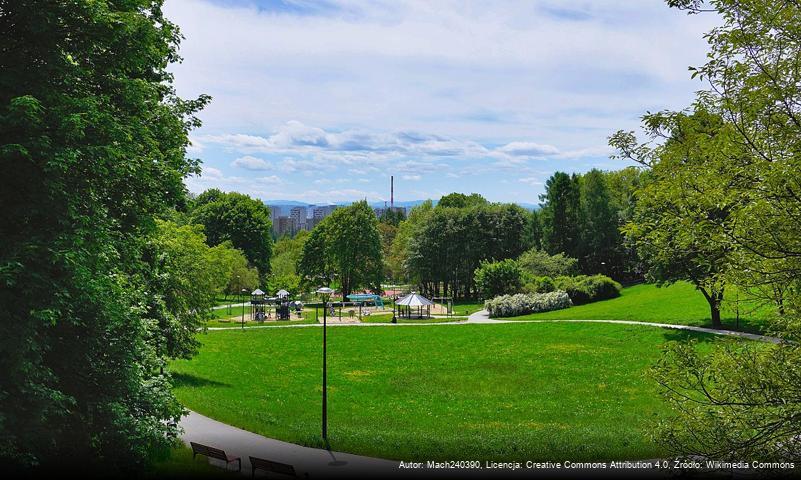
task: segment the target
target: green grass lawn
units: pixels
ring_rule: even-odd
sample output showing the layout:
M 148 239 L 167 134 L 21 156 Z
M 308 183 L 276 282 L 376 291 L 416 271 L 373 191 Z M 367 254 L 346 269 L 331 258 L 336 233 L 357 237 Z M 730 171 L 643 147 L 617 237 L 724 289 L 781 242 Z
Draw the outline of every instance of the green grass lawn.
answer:
M 666 287 L 660 287 L 650 284 L 642 284 L 622 289 L 621 297 L 555 311 L 505 318 L 511 320 L 570 319 L 604 319 L 627 320 L 711 327 L 710 307 L 702 295 L 690 283 L 680 282 Z M 741 313 L 739 331 L 763 332 L 769 312 L 766 308 L 748 313 Z M 735 315 L 727 308 L 723 308 L 722 321 L 727 328 L 736 329 Z
M 223 319 L 241 315 L 244 310 L 246 316 L 248 316 L 250 312 L 250 306 L 232 306 L 230 309 L 226 307 L 226 308 L 215 309 L 211 311 L 213 318 L 218 319 Z
M 666 341 L 693 338 L 708 342 L 711 336 L 648 327 L 601 324 L 514 324 L 391 328 L 332 327 L 328 331 L 330 440 L 332 449 L 393 459 L 541 459 L 568 458 L 572 460 L 655 458 L 665 453 L 647 435 L 666 409 L 647 373 Z M 274 438 L 319 448 L 320 408 L 321 328 L 213 331 L 200 337 L 203 346 L 197 358 L 172 362 L 177 396 L 187 407 L 224 422 Z

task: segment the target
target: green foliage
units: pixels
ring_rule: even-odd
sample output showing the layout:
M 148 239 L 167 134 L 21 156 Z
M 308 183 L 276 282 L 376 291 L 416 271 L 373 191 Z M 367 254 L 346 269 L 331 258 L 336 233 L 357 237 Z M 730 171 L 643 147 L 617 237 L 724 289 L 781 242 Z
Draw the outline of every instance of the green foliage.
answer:
M 639 199 L 633 217 L 624 230 L 647 266 L 647 276 L 652 281 L 668 283 L 683 279 L 693 282 L 709 301 L 714 324 L 719 324 L 720 308 L 733 249 L 730 241 L 723 230 L 732 220 L 730 214 L 737 199 L 719 182 L 729 176 L 727 164 L 717 161 L 721 155 L 736 155 L 735 146 L 731 145 L 733 131 L 719 116 L 699 109 L 691 115 L 683 113 L 672 114 L 665 112 L 646 116 L 652 137 L 666 136 L 668 140 L 653 150 L 640 149 L 638 160 L 651 166 L 649 179 L 638 192 Z M 624 156 L 630 155 L 631 145 L 618 142 L 618 147 Z
M 529 276 L 525 284 L 522 289 L 523 293 L 547 293 L 556 290 L 556 288 L 553 278 L 546 276 Z
M 408 278 L 418 284 L 421 291 L 432 296 L 448 295 L 459 298 L 476 296 L 476 289 L 473 277 L 482 260 L 500 260 L 517 257 L 526 247 L 526 229 L 528 218 L 527 212 L 518 206 L 509 204 L 487 204 L 479 202 L 475 205 L 464 207 L 447 207 L 440 205 L 430 210 L 422 210 L 417 214 L 414 209 L 410 217 L 411 224 L 406 231 L 402 223 L 397 236 L 402 239 L 404 265 Z
M 160 0 L 123 2 L 1 2 L 0 23 L 3 38 L 0 59 L 0 183 L 0 319 L 4 332 L 0 339 L 0 456 L 5 470 L 32 467 L 79 471 L 102 469 L 103 476 L 130 475 L 140 472 L 154 452 L 171 445 L 179 434 L 174 424 L 183 411 L 171 392 L 169 377 L 158 373 L 164 359 L 158 344 L 157 323 L 149 316 L 148 307 L 163 301 L 165 293 L 154 287 L 155 263 L 146 258 L 156 226 L 154 219 L 169 209 L 185 205 L 184 176 L 198 172 L 198 162 L 185 156 L 189 130 L 200 123 L 193 115 L 209 98 L 187 101 L 176 97 L 167 65 L 177 60 L 179 30 L 162 15 Z
M 640 240 L 639 251 L 651 242 L 655 247 L 646 252 L 652 273 L 664 278 L 692 277 L 709 301 L 714 318 L 725 285 L 737 285 L 742 295 L 772 303 L 775 319 L 770 329 L 789 341 L 761 350 L 719 347 L 709 355 L 699 355 L 693 347 L 671 349 L 657 372 L 666 398 L 674 405 L 674 418 L 660 429 L 659 436 L 676 453 L 724 459 L 760 458 L 798 461 L 801 456 L 798 440 L 801 424 L 799 413 L 797 340 L 801 339 L 801 238 L 798 234 L 798 220 L 801 216 L 801 96 L 801 71 L 797 67 L 801 51 L 801 5 L 785 0 L 669 0 L 667 4 L 695 13 L 714 11 L 721 24 L 705 36 L 710 48 L 706 65 L 691 68 L 692 76 L 708 82 L 709 90 L 699 92 L 696 103 L 687 112 L 662 112 L 644 116 L 645 127 L 651 137 L 663 141 L 660 145 L 639 144 L 632 132 L 618 132 L 609 140 L 625 157 L 635 159 L 652 169 L 654 187 L 642 186 L 648 195 L 638 195 L 640 205 L 652 192 L 660 197 L 636 216 L 627 234 Z
M 576 258 L 581 254 L 581 219 L 580 186 L 579 177 L 575 174 L 571 176 L 562 172 L 556 172 L 545 184 L 546 192 L 540 198 L 543 202 L 541 213 L 543 236 L 543 245 L 546 251 L 552 254 L 561 253 Z
M 582 176 L 580 195 L 580 201 L 582 213 L 581 236 L 581 268 L 583 272 L 588 272 L 609 274 L 623 266 L 621 255 L 622 236 L 619 230 L 619 221 L 617 213 L 611 198 L 611 193 L 607 181 L 607 175 L 594 168 Z M 623 274 L 619 270 L 614 273 Z
M 301 285 L 301 278 L 297 271 L 297 265 L 301 257 L 305 243 L 311 234 L 307 230 L 303 230 L 293 237 L 285 236 L 281 238 L 274 244 L 273 251 L 273 255 L 271 259 L 271 275 L 268 284 L 268 288 L 269 292 L 276 292 L 283 289 L 293 293 L 299 293 Z
M 487 205 L 489 202 L 484 197 L 479 194 L 475 193 L 468 195 L 460 193 L 451 193 L 440 198 L 439 202 L 437 204 L 437 208 L 464 208 Z
M 378 230 L 378 222 L 372 210 L 366 202 L 362 201 L 347 207 L 337 209 L 314 228 L 304 245 L 296 268 L 306 286 L 315 287 L 323 284 L 330 285 L 335 279 L 344 296 L 359 288 L 366 287 L 372 290 L 379 290 L 383 272 L 381 241 Z
M 580 272 L 587 274 L 601 273 L 620 279 L 640 279 L 636 255 L 625 241 L 619 230 L 624 223 L 631 218 L 635 203 L 635 191 L 641 185 L 643 174 L 632 166 L 619 171 L 605 172 L 595 169 L 583 174 L 569 175 L 557 171 L 546 183 L 546 193 L 540 197 L 543 202 L 538 218 L 542 248 L 553 254 L 562 254 L 577 259 Z M 538 227 L 534 224 L 532 230 Z
M 378 231 L 380 236 L 381 242 L 382 257 L 384 273 L 384 278 L 393 279 L 395 278 L 393 268 L 391 263 L 392 247 L 398 232 L 398 226 L 390 223 L 379 221 L 378 226 Z
M 201 225 L 180 226 L 168 221 L 157 220 L 157 229 L 145 258 L 151 258 L 150 287 L 160 295 L 153 296 L 147 310 L 147 315 L 155 324 L 151 334 L 161 356 L 190 358 L 196 351 L 199 344 L 195 338 L 196 331 L 201 328 L 215 302 L 215 295 L 227 285 L 229 264 L 226 258 L 240 253 L 222 246 L 212 249 L 206 245 Z
M 533 248 L 523 253 L 517 260 L 523 270 L 528 274 L 534 276 L 540 276 L 553 277 L 567 275 L 573 275 L 578 273 L 577 260 L 561 254 L 550 255 L 546 252 L 537 248 Z
M 579 276 L 562 276 L 554 279 L 554 285 L 557 290 L 567 292 L 573 304 L 578 305 L 619 297 L 622 286 L 610 278 L 603 275 L 597 275 L 589 276 L 581 275 Z
M 386 208 L 382 214 L 379 219 L 379 223 L 396 227 L 404 220 L 405 220 L 406 216 L 403 210 L 394 210 L 390 208 Z
M 520 292 L 523 277 L 523 273 L 520 267 L 516 261 L 511 258 L 496 262 L 482 261 L 479 267 L 475 270 L 474 279 L 480 298 L 487 299 L 495 297 L 499 295 L 516 293 Z
M 387 266 L 390 272 L 390 278 L 403 281 L 407 283 L 419 281 L 419 275 L 410 268 L 409 259 L 410 246 L 413 239 L 418 237 L 433 209 L 433 203 L 429 200 L 411 209 L 407 219 L 399 224 L 391 246 L 389 256 L 387 260 Z
M 662 389 L 661 393 L 678 414 L 679 418 L 663 419 L 655 433 L 655 439 L 677 455 L 702 455 L 717 459 L 738 461 L 744 458 L 757 458 L 761 461 L 796 460 L 801 457 L 801 427 L 795 419 L 801 414 L 801 348 L 797 344 L 783 345 L 757 345 L 749 343 L 727 342 L 715 346 L 710 354 L 700 354 L 695 343 L 684 344 L 670 343 L 665 354 L 654 369 L 653 375 Z
M 226 193 L 216 189 L 211 189 L 202 193 L 192 202 L 190 216 L 192 222 L 204 225 L 208 243 L 211 247 L 229 240 L 235 248 L 243 251 L 250 263 L 258 269 L 260 276 L 264 279 L 270 271 L 270 260 L 272 253 L 272 243 L 270 209 L 262 202 L 243 194 L 234 192 Z

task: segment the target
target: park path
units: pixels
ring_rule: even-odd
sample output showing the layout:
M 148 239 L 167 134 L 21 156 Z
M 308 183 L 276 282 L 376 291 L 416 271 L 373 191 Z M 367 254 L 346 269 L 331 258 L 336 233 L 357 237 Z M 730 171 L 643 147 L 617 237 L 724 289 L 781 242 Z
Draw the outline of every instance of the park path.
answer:
M 188 446 L 190 441 L 222 449 L 228 454 L 242 458 L 242 475 L 250 476 L 251 469 L 249 456 L 257 457 L 292 465 L 302 479 L 307 473 L 309 478 L 380 478 L 419 477 L 447 479 L 486 478 L 488 471 L 481 469 L 456 469 L 400 468 L 400 462 L 396 461 L 307 447 L 269 438 L 219 422 L 195 412 L 191 411 L 179 421 L 182 428 L 182 441 Z M 521 468 L 516 470 L 496 469 L 489 471 L 492 476 L 506 478 L 531 478 L 532 473 L 555 478 L 574 478 L 575 472 L 563 469 L 544 469 L 532 470 Z M 665 478 L 667 474 L 654 469 L 642 470 L 614 470 L 614 478 Z M 589 469 L 581 472 L 595 476 L 604 476 L 609 471 Z M 214 465 L 223 467 L 222 462 L 212 461 Z M 237 464 L 232 464 L 228 469 L 235 469 Z M 441 461 L 448 459 L 431 459 Z
M 773 343 L 781 343 L 781 338 L 743 332 L 703 327 L 660 323 L 623 320 L 565 319 L 535 320 L 502 320 L 489 318 L 489 314 L 486 310 L 482 310 L 473 314 L 468 317 L 467 323 L 491 324 L 512 323 L 552 323 L 556 322 L 579 323 L 602 323 L 645 326 L 690 331 L 731 337 L 744 338 L 752 340 Z
M 231 303 L 230 306 L 232 308 L 236 308 L 242 306 L 249 306 L 251 302 L 246 302 L 242 303 Z M 225 305 L 220 305 L 212 307 L 212 310 L 219 310 L 229 308 L 229 304 L 223 304 Z
M 685 325 L 650 322 L 606 319 L 602 320 L 586 319 L 558 319 L 536 320 L 511 320 L 491 319 L 486 309 L 470 314 L 466 321 L 422 323 L 418 324 L 408 323 L 344 323 L 329 324 L 328 327 L 386 327 L 452 325 L 479 324 L 543 323 L 598 323 L 631 325 L 699 332 L 722 336 L 741 338 L 757 341 L 772 343 L 780 343 L 784 340 L 777 337 L 727 330 Z M 260 325 L 247 327 L 247 329 L 272 328 L 289 328 L 320 327 L 319 323 L 312 324 L 282 325 Z M 237 330 L 241 327 L 208 327 L 208 331 Z
M 347 477 L 361 477 L 367 474 L 386 475 L 397 475 L 399 462 L 307 447 L 268 438 L 212 419 L 190 410 L 188 415 L 181 418 L 180 425 L 183 430 L 182 439 L 188 446 L 190 441 L 222 449 L 229 455 L 237 456 L 242 459 L 242 474 L 250 476 L 251 470 L 249 455 L 278 462 L 293 465 L 302 478 L 305 472 L 312 478 Z M 235 464 L 230 464 L 229 469 L 236 468 Z

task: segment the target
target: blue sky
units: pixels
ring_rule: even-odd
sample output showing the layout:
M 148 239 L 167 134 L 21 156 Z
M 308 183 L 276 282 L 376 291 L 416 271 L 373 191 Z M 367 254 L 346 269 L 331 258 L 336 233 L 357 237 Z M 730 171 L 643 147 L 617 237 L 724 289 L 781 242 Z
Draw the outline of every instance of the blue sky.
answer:
M 702 84 L 690 78 L 686 67 L 703 63 L 707 47 L 701 35 L 714 26 L 714 16 L 686 16 L 656 0 L 530 1 L 506 2 L 307 0 L 167 0 L 165 13 L 183 29 L 182 63 L 172 67 L 179 94 L 186 97 L 209 93 L 214 100 L 200 116 L 205 125 L 192 133 L 191 155 L 203 159 L 203 175 L 187 180 L 191 192 L 213 187 L 246 193 L 262 199 L 288 199 L 318 203 L 389 199 L 389 175 L 395 175 L 397 200 L 432 199 L 453 191 L 480 193 L 491 200 L 537 203 L 545 181 L 554 171 L 585 171 L 591 168 L 618 169 L 627 164 L 610 158 L 606 138 L 617 129 L 636 129 L 643 112 L 687 107 Z

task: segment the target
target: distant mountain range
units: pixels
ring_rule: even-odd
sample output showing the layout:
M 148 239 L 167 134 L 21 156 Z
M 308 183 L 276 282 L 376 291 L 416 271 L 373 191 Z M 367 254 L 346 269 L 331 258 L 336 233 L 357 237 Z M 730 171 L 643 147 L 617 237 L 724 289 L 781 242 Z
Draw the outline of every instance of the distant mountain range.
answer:
M 265 200 L 264 203 L 270 206 L 276 206 L 285 208 L 289 207 L 302 206 L 310 207 L 323 205 L 321 204 L 312 204 L 300 201 L 290 200 Z M 396 201 L 395 206 L 410 208 L 424 203 L 427 200 L 413 200 L 409 201 Z M 520 202 L 509 202 L 514 203 L 527 210 L 538 210 L 540 205 L 530 203 Z M 373 208 L 379 208 L 384 207 L 385 202 L 381 201 L 368 203 Z M 342 203 L 338 203 L 339 206 L 346 206 L 351 204 L 353 202 L 344 202 Z M 439 200 L 431 200 L 435 205 Z M 390 203 L 386 202 L 386 206 Z

